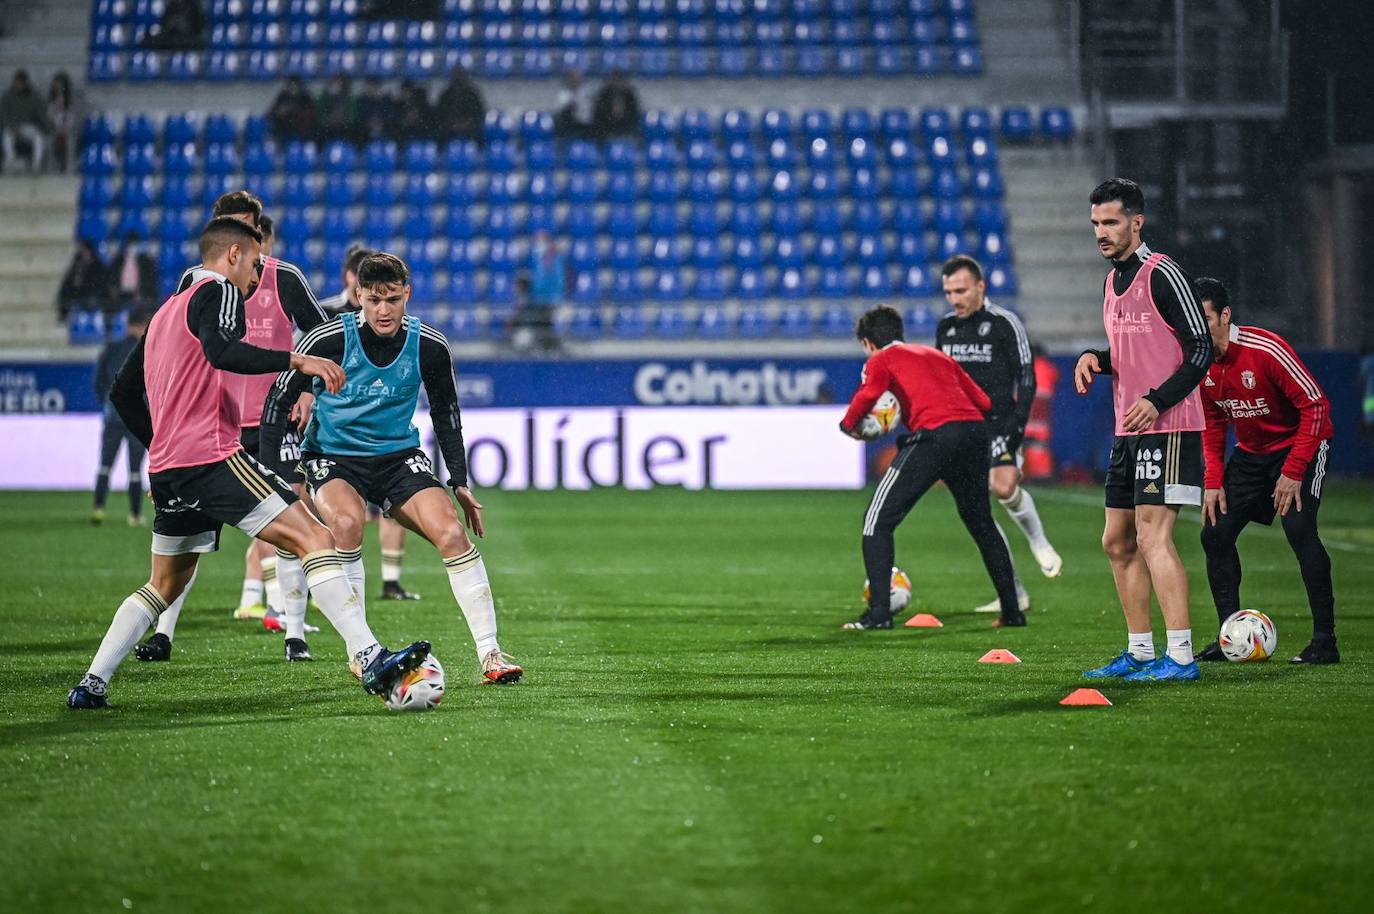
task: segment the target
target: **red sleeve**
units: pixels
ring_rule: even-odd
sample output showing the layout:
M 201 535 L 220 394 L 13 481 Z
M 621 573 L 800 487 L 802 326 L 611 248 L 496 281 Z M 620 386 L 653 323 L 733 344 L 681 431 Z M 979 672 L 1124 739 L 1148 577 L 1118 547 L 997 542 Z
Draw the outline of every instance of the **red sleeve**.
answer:
M 857 425 L 872 409 L 883 392 L 889 388 L 891 377 L 884 358 L 876 356 L 869 359 L 865 365 L 861 385 L 852 398 L 847 411 L 841 422 L 841 429 L 847 433 L 852 431 Z
M 1300 417 L 1291 448 L 1281 472 L 1290 479 L 1302 480 L 1309 463 L 1320 444 L 1329 420 L 1329 404 L 1321 388 L 1286 341 L 1276 335 L 1268 335 L 1280 350 L 1278 354 L 1270 352 L 1266 362 L 1269 379 L 1299 411 Z
M 1203 395 L 1202 400 L 1205 422 L 1205 427 L 1202 438 L 1205 470 L 1204 487 L 1208 489 L 1222 489 L 1224 478 L 1224 464 L 1229 418 L 1225 412 L 1210 397 Z
M 972 403 L 985 415 L 990 411 L 992 403 L 988 395 L 976 384 L 968 373 L 957 363 L 953 363 L 959 385 Z

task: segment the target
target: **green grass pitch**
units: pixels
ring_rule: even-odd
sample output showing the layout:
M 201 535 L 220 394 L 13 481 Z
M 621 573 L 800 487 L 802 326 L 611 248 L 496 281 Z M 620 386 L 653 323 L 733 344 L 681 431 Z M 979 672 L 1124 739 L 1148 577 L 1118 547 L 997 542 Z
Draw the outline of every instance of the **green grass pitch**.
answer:
M 498 602 L 503 646 L 527 666 L 526 682 L 510 688 L 479 687 L 471 641 L 430 546 L 411 540 L 403 580 L 425 598 L 409 605 L 373 601 L 369 617 L 384 640 L 432 639 L 450 677 L 444 705 L 429 715 L 390 714 L 346 674 L 341 641 L 329 630 L 313 636 L 314 665 L 285 665 L 279 638 L 228 618 L 238 595 L 243 537 L 226 532 L 224 552 L 205 560 L 169 665 L 124 664 L 113 683 L 111 713 L 71 713 L 63 705 L 121 599 L 146 579 L 148 531 L 124 528 L 118 503 L 103 529 L 86 524 L 86 495 L 0 493 L 0 774 L 7 822 L 0 832 L 0 896 L 7 911 L 675 911 L 1366 911 L 1374 853 L 1374 621 L 1374 488 L 1330 484 L 1322 524 L 1335 566 L 1342 665 L 1301 670 L 1284 663 L 1311 635 L 1303 591 L 1282 533 L 1253 527 L 1242 540 L 1244 603 L 1269 610 L 1280 629 L 1279 663 L 1205 666 L 1200 684 L 1166 687 L 1104 686 L 1113 708 L 1068 709 L 1056 702 L 1125 643 L 1106 559 L 1101 556 L 1099 492 L 1035 488 L 1048 531 L 1067 560 L 1063 578 L 1044 581 L 1014 531 L 1013 550 L 1037 603 L 1027 629 L 999 633 L 968 610 L 992 592 L 946 492 L 932 491 L 899 532 L 898 563 L 914 578 L 915 609 L 937 613 L 946 627 L 846 634 L 837 625 L 859 613 L 861 493 L 485 493 L 490 533 L 483 546 Z M 1204 644 L 1213 621 L 1193 511 L 1177 537 L 1191 573 L 1195 637 Z M 1021 656 L 1022 665 L 978 665 L 978 656 L 1000 646 Z M 369 532 L 369 591 L 377 591 L 376 535 Z

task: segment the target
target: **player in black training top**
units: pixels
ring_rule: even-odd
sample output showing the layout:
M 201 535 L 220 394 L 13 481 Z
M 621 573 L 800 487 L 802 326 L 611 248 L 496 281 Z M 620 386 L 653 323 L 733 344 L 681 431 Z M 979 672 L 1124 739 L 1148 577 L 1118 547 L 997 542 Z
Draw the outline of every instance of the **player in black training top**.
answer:
M 986 298 L 986 285 L 980 265 L 971 257 L 959 254 L 946 262 L 941 269 L 944 294 L 953 311 L 938 323 L 936 345 L 959 364 L 989 397 L 993 405 L 986 419 L 991 445 L 989 487 L 1027 539 L 1034 557 L 1047 578 L 1059 576 L 1063 561 L 1046 536 L 1031 494 L 1020 486 L 1022 444 L 1036 388 L 1033 359 L 1025 330 L 1016 314 L 997 306 Z M 1015 582 L 1019 607 L 1023 612 L 1030 609 L 1030 597 L 1018 576 Z M 1000 612 L 1000 604 L 996 600 L 976 608 L 977 612 Z

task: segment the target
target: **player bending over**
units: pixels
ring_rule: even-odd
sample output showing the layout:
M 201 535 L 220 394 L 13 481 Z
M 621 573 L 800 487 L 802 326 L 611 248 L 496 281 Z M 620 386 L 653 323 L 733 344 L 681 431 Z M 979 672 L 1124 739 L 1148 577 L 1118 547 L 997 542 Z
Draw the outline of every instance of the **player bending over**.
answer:
M 1128 629 L 1128 648 L 1110 662 L 1082 675 L 1092 679 L 1123 678 L 1134 681 L 1196 680 L 1199 674 L 1192 650 L 1187 576 L 1172 539 L 1179 506 L 1201 504 L 1203 413 L 1198 387 L 1212 361 L 1211 339 L 1189 277 L 1168 257 L 1152 252 L 1141 239 L 1145 201 L 1140 187 L 1132 181 L 1116 178 L 1099 185 L 1090 196 L 1092 222 L 1100 252 L 1113 266 L 1105 280 L 1103 316 L 1110 349 L 1082 353 L 1075 368 L 1075 389 L 1085 395 L 1096 373 L 1111 374 L 1115 415 L 1115 432 L 1106 480 L 1104 543 Z M 1168 653 L 1156 659 L 1150 620 L 1151 592 L 1158 598 L 1167 633 Z
M 890 390 L 898 400 L 909 433 L 898 438 L 899 450 L 874 493 L 863 522 L 862 551 L 870 587 L 869 610 L 857 620 L 843 625 L 847 629 L 892 628 L 889 587 L 875 585 L 890 580 L 894 563 L 894 531 L 934 482 L 943 479 L 954 498 L 959 516 L 976 543 L 998 596 L 1001 615 L 994 626 L 1025 626 L 1025 617 L 1017 604 L 1011 555 L 993 520 L 987 495 L 990 445 L 984 415 L 993 404 L 987 395 L 949 356 L 932 347 L 904 343 L 903 320 L 896 310 L 882 305 L 862 315 L 855 330 L 867 356 L 863 379 L 840 425 L 842 432 L 861 440 L 877 436 L 876 424 L 868 415 L 883 392 Z
M 429 653 L 429 643 L 421 640 L 394 654 L 380 645 L 368 626 L 327 529 L 319 524 L 280 477 L 265 468 L 239 445 L 241 422 L 236 393 L 240 376 L 293 370 L 320 379 L 325 388 L 339 391 L 346 379 L 343 369 L 328 360 L 244 344 L 244 297 L 254 279 L 261 237 L 254 227 L 229 217 L 216 217 L 204 228 L 199 241 L 204 265 L 189 288 L 166 301 L 116 379 L 111 400 L 129 428 L 147 445 L 154 512 L 151 578 L 120 605 L 87 673 L 67 697 L 69 709 L 106 708 L 109 682 L 121 661 L 193 578 L 199 555 L 216 550 L 222 524 L 229 523 L 298 557 L 324 614 L 344 639 L 349 656 L 359 665 L 365 690 L 381 694 L 401 675 L 419 665 Z
M 1207 560 L 1207 572 L 1219 620 L 1223 622 L 1240 608 L 1241 563 L 1235 543 L 1248 522 L 1270 525 L 1277 513 L 1299 565 L 1313 620 L 1313 639 L 1291 662 L 1297 664 L 1339 663 L 1335 629 L 1331 562 L 1318 534 L 1318 514 L 1330 440 L 1333 433 L 1329 400 L 1301 360 L 1282 336 L 1256 327 L 1235 325 L 1227 288 L 1214 278 L 1198 278 L 1197 285 L 1216 354 L 1202 387 L 1206 428 L 1203 440 L 1205 471 L 1202 542 Z M 1219 644 L 1214 641 L 1198 654 L 1201 660 L 1225 660 Z M 1224 459 L 1230 427 L 1236 429 L 1237 447 Z
M 987 421 L 991 442 L 989 488 L 1025 536 L 1044 576 L 1054 578 L 1062 572 L 1062 558 L 1049 542 L 1030 493 L 1021 487 L 1022 444 L 1036 389 L 1034 363 L 1026 333 L 1017 315 L 995 305 L 986 296 L 986 285 L 980 265 L 971 256 L 956 255 L 941 267 L 943 291 L 952 311 L 941 320 L 936 329 L 936 345 L 962 367 L 993 402 Z M 1031 599 L 1018 576 L 1014 577 L 1018 603 L 1023 612 L 1030 609 Z M 999 612 L 999 600 L 977 607 L 975 612 Z M 1006 538 L 999 524 L 998 533 Z
M 346 314 L 306 335 L 298 347 L 302 354 L 338 361 L 350 375 L 347 383 L 336 392 L 314 382 L 315 404 L 301 453 L 315 505 L 333 533 L 356 593 L 363 593 L 362 536 L 367 501 L 380 505 L 393 518 L 435 545 L 443 559 L 452 590 L 471 631 L 485 683 L 514 683 L 523 673 L 499 648 L 494 604 L 484 563 L 467 534 L 451 500 L 435 476 L 412 420 L 423 384 L 450 485 L 470 528 L 480 537 L 484 532 L 481 506 L 468 489 L 459 407 L 449 346 L 443 334 L 405 313 L 412 290 L 407 266 L 393 254 L 377 253 L 363 260 L 358 268 L 358 294 L 362 312 Z M 265 408 L 261 446 L 269 452 L 276 448 L 291 408 L 310 382 L 309 374 L 292 369 L 277 378 Z

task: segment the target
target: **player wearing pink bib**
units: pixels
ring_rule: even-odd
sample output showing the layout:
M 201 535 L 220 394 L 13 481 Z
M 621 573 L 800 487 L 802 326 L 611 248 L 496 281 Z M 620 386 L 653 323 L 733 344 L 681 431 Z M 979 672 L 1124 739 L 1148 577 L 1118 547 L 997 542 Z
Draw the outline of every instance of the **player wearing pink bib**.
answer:
M 1090 196 L 1091 218 L 1100 252 L 1113 265 L 1104 285 L 1103 317 L 1109 348 L 1083 352 L 1075 369 L 1076 390 L 1086 394 L 1096 374 L 1111 374 L 1115 415 L 1115 434 L 1106 478 L 1106 520 L 1103 540 L 1128 628 L 1128 648 L 1109 663 L 1083 674 L 1092 679 L 1122 678 L 1133 681 L 1190 681 L 1199 678 L 1192 648 L 1187 576 L 1172 540 L 1179 506 L 1201 504 L 1203 475 L 1201 437 L 1205 422 L 1198 387 L 1213 359 L 1212 341 L 1191 280 L 1169 257 L 1152 252 L 1141 238 L 1145 203 L 1141 188 L 1130 180 L 1115 178 L 1100 184 Z M 1151 594 L 1158 598 L 1166 626 L 1168 650 L 1156 658 L 1150 619 Z
M 326 528 L 309 513 L 287 485 L 240 448 L 239 374 L 270 374 L 291 368 L 321 380 L 329 390 L 338 390 L 346 380 L 342 368 L 328 360 L 260 348 L 244 343 L 243 293 L 252 285 L 262 237 L 252 225 L 222 216 L 208 223 L 199 240 L 203 263 L 189 288 L 165 302 L 115 380 L 110 400 L 130 430 L 149 448 L 151 486 L 155 508 L 150 579 L 121 604 L 85 676 L 67 697 L 69 709 L 107 708 L 108 681 L 144 632 L 193 579 L 199 556 L 217 549 L 221 525 L 227 522 L 300 558 L 321 609 L 344 639 L 350 656 L 362 667 L 364 687 L 371 693 L 384 693 L 401 674 L 419 665 L 428 654 L 429 642 L 418 642 L 394 654 L 382 647 L 369 629 Z

